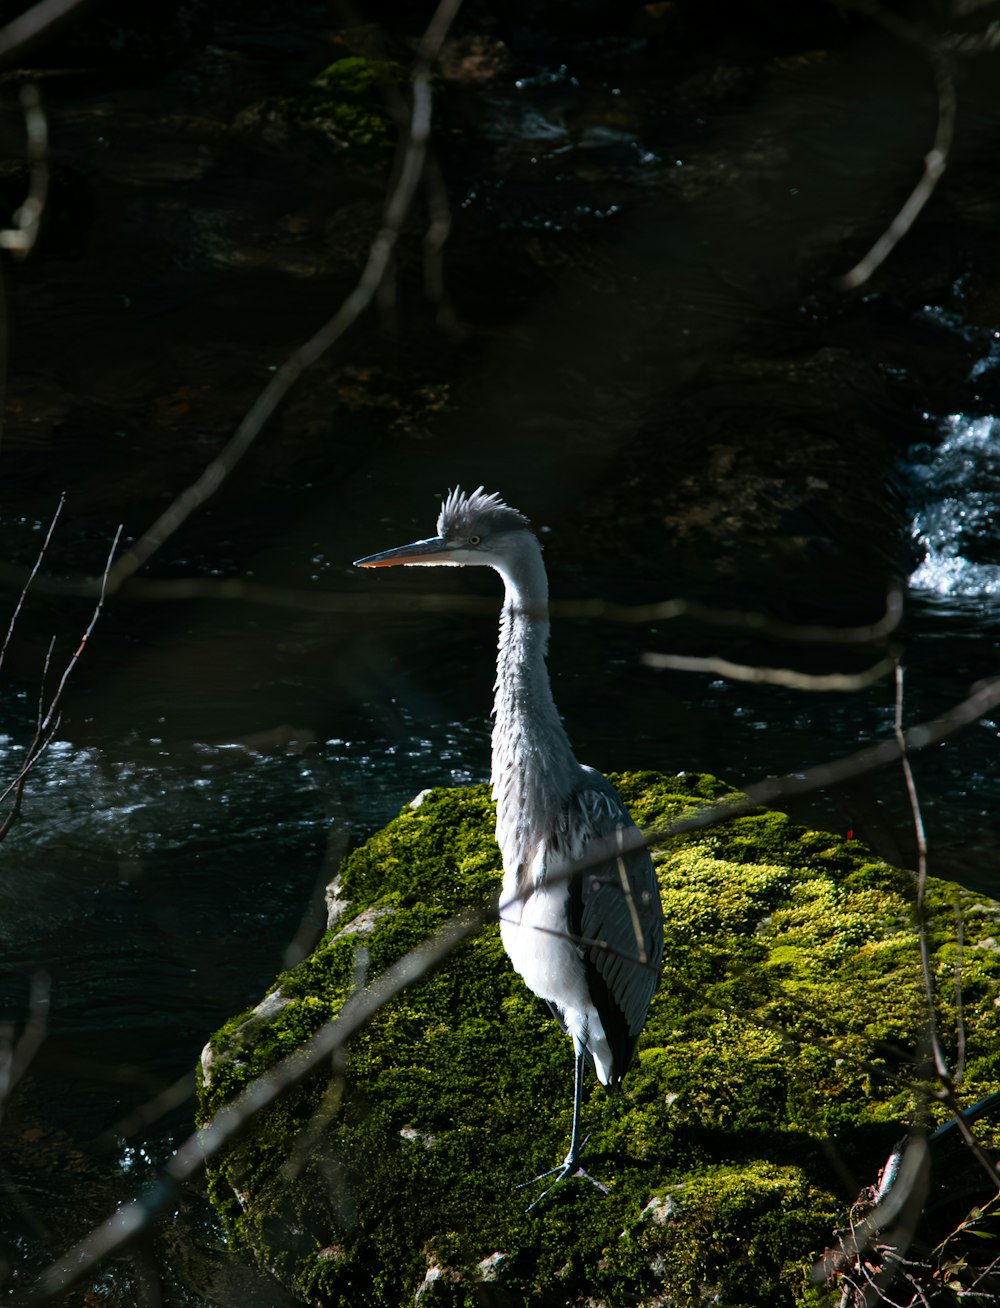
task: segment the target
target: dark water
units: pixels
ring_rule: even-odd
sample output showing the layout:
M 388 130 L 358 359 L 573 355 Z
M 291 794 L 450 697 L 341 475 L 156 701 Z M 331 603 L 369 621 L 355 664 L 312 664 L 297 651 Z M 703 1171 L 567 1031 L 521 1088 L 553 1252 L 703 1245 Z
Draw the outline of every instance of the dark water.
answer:
M 665 558 L 662 577 L 637 580 L 625 561 L 587 558 L 573 520 L 590 487 L 624 472 L 630 442 L 687 371 L 761 333 L 788 346 L 805 334 L 861 333 L 874 359 L 933 333 L 952 372 L 928 396 L 918 369 L 897 368 L 893 382 L 912 418 L 885 481 L 902 488 L 913 576 L 905 629 L 908 722 L 936 716 L 996 669 L 993 632 L 1000 623 L 1000 421 L 987 411 L 1000 353 L 957 286 L 925 305 L 888 289 L 854 305 L 847 328 L 788 298 L 835 202 L 841 228 L 894 197 L 925 142 L 934 111 L 917 64 L 861 42 L 805 82 L 789 68 L 715 109 L 649 108 L 645 87 L 578 49 L 573 67 L 537 48 L 493 93 L 489 128 L 503 166 L 455 165 L 456 263 L 471 260 L 483 229 L 523 250 L 524 283 L 481 274 L 455 295 L 483 338 L 450 351 L 448 370 L 410 338 L 390 349 L 366 326 L 327 373 L 229 487 L 168 546 L 152 570 L 159 576 L 243 577 L 315 596 L 385 594 L 386 612 L 367 614 L 205 600 L 113 602 L 67 699 L 65 723 L 29 781 L 24 819 L 5 844 L 0 896 L 3 1006 L 20 1026 L 33 973 L 52 978 L 50 1032 L 33 1070 L 34 1113 L 101 1158 L 103 1196 L 123 1198 L 189 1127 L 190 1103 L 124 1138 L 129 1113 L 192 1066 L 208 1034 L 250 1003 L 321 929 L 321 891 L 343 853 L 424 787 L 486 779 L 495 618 L 484 614 L 393 613 L 394 599 L 427 586 L 425 573 L 373 577 L 351 569 L 352 558 L 429 533 L 440 494 L 456 481 L 498 488 L 545 531 L 554 595 L 665 598 L 687 587 Z M 16 285 L 4 532 L 7 558 L 30 561 L 64 485 L 71 500 L 47 565 L 55 574 L 97 571 L 118 520 L 133 537 L 204 464 L 282 357 L 335 304 L 344 272 L 314 253 L 326 236 L 301 171 L 208 129 L 198 150 L 169 121 L 212 86 L 221 122 L 219 63 L 268 82 L 246 49 L 203 53 L 161 84 L 65 92 L 54 113 L 56 148 L 68 163 L 100 169 L 103 217 L 117 212 L 119 243 L 91 242 L 86 258 L 29 265 Z M 892 730 L 893 691 L 885 684 L 842 698 L 644 668 L 641 652 L 672 648 L 673 629 L 565 619 L 555 625 L 551 665 L 556 695 L 581 758 L 602 769 L 709 770 L 737 784 L 840 757 Z M 916 766 L 937 872 L 999 896 L 997 718 L 921 756 Z M 57 666 L 85 627 L 90 606 L 40 593 L 30 602 L 11 650 L 0 746 L 9 778 L 30 738 L 47 635 L 59 636 Z M 796 817 L 863 835 L 893 858 L 910 859 L 909 817 L 899 777 L 887 776 L 795 806 Z M 435 576 L 435 591 L 498 596 L 493 577 Z M 717 652 L 774 661 L 789 651 L 718 638 Z M 718 192 L 695 224 L 676 196 L 686 187 Z M 19 1246 L 38 1263 L 67 1240 L 35 1237 Z M 566 238 L 538 253 L 539 232 Z

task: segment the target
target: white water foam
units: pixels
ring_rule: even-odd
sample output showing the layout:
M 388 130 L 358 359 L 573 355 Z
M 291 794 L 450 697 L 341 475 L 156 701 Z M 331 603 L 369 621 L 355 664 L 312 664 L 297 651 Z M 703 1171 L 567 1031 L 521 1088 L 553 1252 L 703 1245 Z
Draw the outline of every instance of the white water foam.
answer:
M 911 527 L 914 540 L 925 556 L 909 579 L 912 590 L 952 597 L 990 597 L 1000 594 L 1000 560 L 1000 532 L 1000 419 L 990 416 L 972 418 L 956 413 L 945 418 L 942 442 L 916 450 L 909 468 L 918 505 Z

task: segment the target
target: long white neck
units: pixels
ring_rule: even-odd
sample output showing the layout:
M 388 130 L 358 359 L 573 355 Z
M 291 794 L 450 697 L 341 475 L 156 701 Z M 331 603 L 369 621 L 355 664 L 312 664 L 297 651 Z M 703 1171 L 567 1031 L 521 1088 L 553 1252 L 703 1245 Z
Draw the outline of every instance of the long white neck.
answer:
M 497 569 L 505 582 L 505 598 L 500 625 L 492 741 L 492 788 L 497 807 L 497 837 L 506 871 L 531 862 L 539 841 L 557 830 L 565 797 L 581 773 L 553 701 L 545 659 L 549 633 L 547 579 L 538 542 L 530 535 L 516 557 Z

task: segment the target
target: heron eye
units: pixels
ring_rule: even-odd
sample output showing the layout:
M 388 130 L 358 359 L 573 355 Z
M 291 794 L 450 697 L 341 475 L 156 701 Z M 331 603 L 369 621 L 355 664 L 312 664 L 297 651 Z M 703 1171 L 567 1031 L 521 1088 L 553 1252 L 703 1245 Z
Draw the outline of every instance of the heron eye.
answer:
M 474 546 L 477 546 L 481 541 L 481 537 L 478 535 L 472 535 L 469 539 L 469 543 Z

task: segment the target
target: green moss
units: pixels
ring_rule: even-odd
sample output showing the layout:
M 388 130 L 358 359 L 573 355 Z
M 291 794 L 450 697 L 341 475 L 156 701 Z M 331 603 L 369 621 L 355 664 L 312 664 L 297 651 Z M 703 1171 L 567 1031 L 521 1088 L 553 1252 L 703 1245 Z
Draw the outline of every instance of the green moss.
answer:
M 388 88 L 396 87 L 401 99 L 405 99 L 410 76 L 409 70 L 394 61 L 351 56 L 335 61 L 303 87 L 288 95 L 271 97 L 250 112 L 249 120 L 263 120 L 309 129 L 320 134 L 339 151 L 348 151 L 357 162 L 382 163 L 391 156 L 399 140 L 400 126 L 390 111 Z M 440 86 L 435 83 L 435 141 L 446 140 L 457 136 L 454 126 L 449 120 Z
M 861 846 L 795 827 L 781 815 L 766 812 L 666 843 L 657 855 L 667 934 L 666 964 L 635 1065 L 616 1097 L 592 1088 L 584 1109 L 590 1172 L 611 1185 L 606 1197 L 584 1181 L 563 1185 L 530 1215 L 516 1185 L 561 1160 L 570 1134 L 571 1045 L 510 968 L 494 926 L 459 948 L 444 967 L 385 1006 L 353 1040 L 345 1073 L 303 1084 L 256 1120 L 250 1134 L 210 1169 L 210 1190 L 234 1243 L 248 1247 L 307 1303 L 397 1308 L 423 1289 L 420 1304 L 502 1301 L 562 1304 L 590 1297 L 625 1306 L 664 1295 L 670 1303 L 789 1304 L 821 1301 L 806 1277 L 843 1204 L 827 1153 L 831 1137 L 848 1165 L 871 1177 L 913 1109 L 913 1049 L 923 1016 L 909 877 L 878 862 Z M 200 1109 L 203 1119 L 338 1010 L 363 965 L 370 979 L 435 930 L 453 911 L 495 889 L 500 873 L 487 789 L 433 791 L 354 852 L 341 868 L 339 897 L 350 905 L 310 958 L 280 979 L 264 1003 L 217 1033 Z M 944 1042 L 954 1038 L 952 914 L 959 893 L 968 921 L 963 976 L 970 1053 L 963 1092 L 969 1103 L 997 1088 L 1000 907 L 934 883 L 929 893 Z M 712 777 L 643 773 L 614 778 L 639 822 L 657 826 L 731 793 Z

